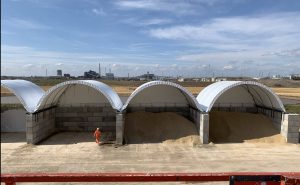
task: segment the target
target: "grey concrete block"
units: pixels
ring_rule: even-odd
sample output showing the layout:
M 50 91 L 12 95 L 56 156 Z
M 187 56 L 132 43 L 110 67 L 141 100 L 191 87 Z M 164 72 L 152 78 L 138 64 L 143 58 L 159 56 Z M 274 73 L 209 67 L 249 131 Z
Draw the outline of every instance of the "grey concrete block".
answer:
M 294 132 L 296 133 L 288 133 L 287 137 L 290 138 L 299 138 L 299 132 Z
M 101 130 L 104 132 L 110 132 L 108 131 L 112 132 L 115 132 L 116 131 L 116 127 L 110 126 L 103 126 Z
M 103 121 L 103 117 L 88 117 L 88 121 L 91 122 L 96 122 L 94 121 L 102 122 Z
M 93 116 L 93 112 L 77 112 L 77 117 L 88 117 Z
M 125 120 L 123 121 L 124 120 L 120 121 L 116 121 L 115 124 L 117 126 L 124 126 L 125 122 Z
M 113 112 L 108 112 L 107 111 L 106 116 L 110 116 L 115 117 L 116 115 L 115 114 L 117 113 Z
M 111 107 L 103 107 L 102 110 L 104 112 L 115 112 L 113 108 Z
M 73 126 L 79 124 L 76 122 L 63 122 L 62 121 L 61 126 L 68 126 L 66 127 L 70 126 Z
M 299 143 L 299 137 L 287 137 L 286 141 L 289 143 L 294 143 L 295 144 Z
M 106 122 L 111 122 L 116 121 L 116 117 L 114 116 L 105 116 L 107 117 L 103 117 L 103 121 Z
M 97 127 L 103 126 L 102 125 L 103 122 L 89 122 L 89 126 L 94 126 L 94 128 Z
M 201 142 L 204 144 L 208 144 L 209 142 L 209 115 L 207 114 L 200 114 L 200 128 L 199 133 Z
M 93 112 L 91 113 L 96 112 L 102 112 L 103 111 L 103 107 L 87 107 L 87 112 Z
M 33 138 L 28 138 L 26 139 L 27 143 L 28 144 L 35 144 L 33 142 Z
M 292 126 L 288 128 L 288 132 L 295 133 L 299 132 L 299 127 L 297 126 L 292 127 Z
M 62 119 L 62 121 L 73 122 L 81 122 L 85 121 L 85 118 L 83 117 L 66 117 Z
M 62 112 L 60 113 L 56 113 L 56 117 L 73 117 L 77 116 L 77 113 L 73 112 Z
M 95 131 L 97 127 L 89 127 L 91 126 L 85 128 L 87 128 L 87 131 Z
M 107 115 L 107 113 L 103 112 L 93 112 L 93 115 L 91 116 L 96 116 L 99 117 L 97 116 L 102 117 Z
M 32 132 L 27 132 L 26 134 L 26 138 L 33 138 L 34 136 Z

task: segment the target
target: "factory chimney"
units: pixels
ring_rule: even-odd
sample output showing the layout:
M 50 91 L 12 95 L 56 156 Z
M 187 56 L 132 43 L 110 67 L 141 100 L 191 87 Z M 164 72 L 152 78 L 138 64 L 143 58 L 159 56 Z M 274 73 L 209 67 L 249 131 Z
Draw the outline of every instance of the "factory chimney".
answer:
M 99 78 L 101 78 L 101 64 L 99 62 Z

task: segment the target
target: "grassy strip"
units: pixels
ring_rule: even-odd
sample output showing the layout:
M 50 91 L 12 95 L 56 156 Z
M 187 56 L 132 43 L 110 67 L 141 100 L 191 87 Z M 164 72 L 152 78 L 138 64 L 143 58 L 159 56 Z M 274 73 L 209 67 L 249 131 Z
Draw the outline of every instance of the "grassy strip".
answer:
M 296 105 L 285 105 L 285 108 L 288 113 L 295 113 L 300 114 L 300 105 L 298 104 Z
M 23 105 L 21 104 L 1 104 L 1 113 L 8 110 L 17 109 L 24 109 Z

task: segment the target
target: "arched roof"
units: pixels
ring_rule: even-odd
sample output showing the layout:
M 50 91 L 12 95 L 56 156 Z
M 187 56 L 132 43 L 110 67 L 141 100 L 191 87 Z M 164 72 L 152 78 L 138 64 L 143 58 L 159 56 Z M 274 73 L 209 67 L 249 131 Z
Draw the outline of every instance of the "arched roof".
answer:
M 146 89 L 156 86 L 165 86 L 174 87 L 174 88 L 179 90 L 185 97 L 188 103 L 193 107 L 200 110 L 200 106 L 196 99 L 190 92 L 180 85 L 179 85 L 175 83 L 164 81 L 151 81 L 144 84 L 143 84 L 137 88 L 135 90 L 128 98 L 124 105 L 123 106 L 122 110 L 125 110 L 132 100 L 140 93 Z
M 38 102 L 43 95 L 44 95 L 45 91 L 41 88 L 35 84 L 29 81 L 23 80 L 1 80 L 1 86 L 10 90 L 19 100 L 22 104 L 28 113 L 29 112 L 34 112 L 35 109 Z
M 118 95 L 112 88 L 105 84 L 101 82 L 93 80 L 74 80 L 72 81 L 67 81 L 56 85 L 51 88 L 43 95 L 39 101 L 35 111 L 38 111 L 48 107 L 56 104 L 59 98 L 63 93 L 63 92 L 67 90 L 70 85 L 78 84 L 90 87 L 96 90 L 105 96 L 111 105 L 113 109 L 120 111 L 123 105 L 119 96 Z
M 242 87 L 247 93 L 251 95 L 252 101 L 256 105 L 278 110 L 284 112 L 285 112 L 285 109 L 283 104 L 279 97 L 274 93 L 271 89 L 264 85 L 253 81 L 221 81 L 212 84 L 202 90 L 197 97 L 197 101 L 198 101 L 202 109 L 208 112 L 211 110 L 214 104 L 218 99 L 221 95 L 222 95 L 227 91 L 236 87 Z M 239 97 L 238 94 L 234 93 L 230 95 L 238 101 L 238 99 L 243 99 L 246 97 Z

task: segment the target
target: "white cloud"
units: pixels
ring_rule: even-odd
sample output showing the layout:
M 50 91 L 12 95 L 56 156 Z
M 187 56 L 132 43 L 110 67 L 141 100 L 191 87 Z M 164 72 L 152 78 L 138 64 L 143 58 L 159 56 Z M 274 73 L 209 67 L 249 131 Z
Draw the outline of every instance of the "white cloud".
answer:
M 295 49 L 287 50 L 277 51 L 266 53 L 265 53 L 261 56 L 274 56 L 289 57 L 300 57 L 300 48 Z
M 126 19 L 122 20 L 122 22 L 130 25 L 137 26 L 151 26 L 164 25 L 172 23 L 172 20 L 171 19 L 163 18 L 144 19 L 130 18 L 128 19 Z
M 22 19 L 16 18 L 10 18 L 12 19 L 7 19 L 3 20 L 3 25 L 6 26 L 10 26 L 19 28 L 24 29 L 40 30 L 47 29 L 51 29 L 51 27 L 49 26 L 35 21 Z
M 148 32 L 149 35 L 156 38 L 183 41 L 190 45 L 206 47 L 214 49 L 234 49 L 238 50 L 242 49 L 265 48 L 265 46 L 274 47 L 299 47 L 300 39 L 300 13 L 295 12 L 291 13 L 281 13 L 268 15 L 252 16 L 229 17 L 225 18 L 218 18 L 210 20 L 200 25 L 182 25 L 163 28 L 150 29 Z
M 228 66 L 224 66 L 223 69 L 225 70 L 229 70 L 233 69 L 233 66 L 231 65 L 226 65 Z
M 179 14 L 192 14 L 196 13 L 195 6 L 196 5 L 194 5 L 188 1 L 179 1 L 159 0 L 135 0 L 137 1 L 129 0 L 120 0 L 115 2 L 115 5 L 122 9 L 137 9 L 153 11 L 165 11 L 174 13 Z
M 102 10 L 104 9 L 100 9 L 94 8 L 91 10 L 94 14 L 99 15 L 106 15 L 106 13 Z
M 64 64 L 61 63 L 57 63 L 54 65 L 58 66 L 62 66 Z
M 170 19 L 154 18 L 156 19 L 143 20 L 145 21 L 141 24 L 143 25 L 147 25 L 145 26 L 152 25 L 157 25 L 168 24 L 172 22 Z
M 22 66 L 25 68 L 29 68 L 33 66 L 33 64 L 26 64 Z

